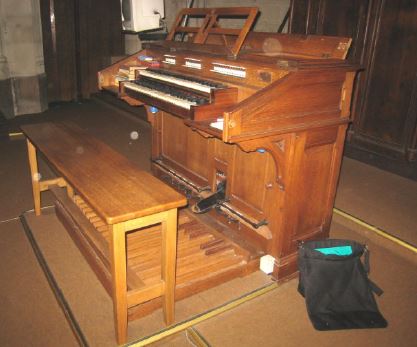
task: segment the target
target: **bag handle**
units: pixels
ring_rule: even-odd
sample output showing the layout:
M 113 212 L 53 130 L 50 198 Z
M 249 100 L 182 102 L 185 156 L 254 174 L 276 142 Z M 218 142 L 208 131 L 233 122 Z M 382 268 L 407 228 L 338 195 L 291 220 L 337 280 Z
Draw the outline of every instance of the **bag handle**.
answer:
M 369 275 L 370 269 L 370 252 L 367 245 L 365 243 L 364 248 L 364 268 L 366 272 L 367 275 Z M 371 280 L 370 280 L 368 276 L 368 279 L 371 290 L 377 295 L 380 296 L 383 294 L 383 290 L 376 284 Z

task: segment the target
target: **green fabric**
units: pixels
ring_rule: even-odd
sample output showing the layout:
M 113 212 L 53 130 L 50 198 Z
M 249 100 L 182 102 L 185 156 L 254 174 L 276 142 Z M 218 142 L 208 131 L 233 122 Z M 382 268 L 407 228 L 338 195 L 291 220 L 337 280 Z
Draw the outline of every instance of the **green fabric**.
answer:
M 326 255 L 333 255 L 344 256 L 351 255 L 352 253 L 352 247 L 350 246 L 336 246 L 338 247 L 319 248 L 314 249 Z

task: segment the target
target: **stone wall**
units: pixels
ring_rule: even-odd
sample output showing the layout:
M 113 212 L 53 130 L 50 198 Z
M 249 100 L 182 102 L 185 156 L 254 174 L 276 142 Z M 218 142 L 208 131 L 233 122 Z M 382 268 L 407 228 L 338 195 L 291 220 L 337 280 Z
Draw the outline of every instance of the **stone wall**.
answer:
M 44 66 L 39 0 L 0 0 L 0 111 L 8 118 L 25 114 L 42 112 L 47 108 L 46 87 L 46 80 Z

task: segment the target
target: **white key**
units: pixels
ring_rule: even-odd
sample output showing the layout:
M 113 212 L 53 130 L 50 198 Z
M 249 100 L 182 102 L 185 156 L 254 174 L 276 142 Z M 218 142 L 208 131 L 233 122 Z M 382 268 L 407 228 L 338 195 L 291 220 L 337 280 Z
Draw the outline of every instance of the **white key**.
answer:
M 177 85 L 204 92 L 209 93 L 211 92 L 212 87 L 195 82 L 167 75 L 160 74 L 156 72 L 152 71 L 145 70 L 141 70 L 140 73 L 141 76 L 149 77 L 155 79 L 172 83 Z
M 186 109 L 190 110 L 190 109 L 192 105 L 196 105 L 196 102 L 193 102 L 182 99 L 176 97 L 156 90 L 141 86 L 137 84 L 130 82 L 125 82 L 124 85 L 125 88 L 137 91 L 143 94 L 159 99 Z

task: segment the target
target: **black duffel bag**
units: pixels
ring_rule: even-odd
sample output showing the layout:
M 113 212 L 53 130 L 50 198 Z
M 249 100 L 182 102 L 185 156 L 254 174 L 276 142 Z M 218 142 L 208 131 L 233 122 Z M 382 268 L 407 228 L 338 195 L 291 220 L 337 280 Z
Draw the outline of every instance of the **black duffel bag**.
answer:
M 299 280 L 298 292 L 305 297 L 308 315 L 316 330 L 330 330 L 368 328 L 382 328 L 387 326 L 387 322 L 381 314 L 378 309 L 373 292 L 381 296 L 382 292 L 368 277 L 369 267 L 369 252 L 367 247 L 353 241 L 345 240 L 328 239 L 319 241 L 308 241 L 300 244 L 298 254 Z M 363 254 L 365 263 L 360 260 Z

